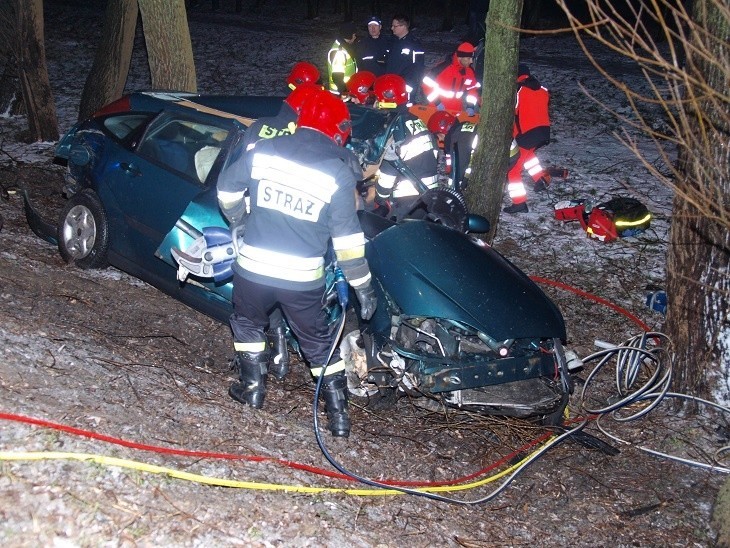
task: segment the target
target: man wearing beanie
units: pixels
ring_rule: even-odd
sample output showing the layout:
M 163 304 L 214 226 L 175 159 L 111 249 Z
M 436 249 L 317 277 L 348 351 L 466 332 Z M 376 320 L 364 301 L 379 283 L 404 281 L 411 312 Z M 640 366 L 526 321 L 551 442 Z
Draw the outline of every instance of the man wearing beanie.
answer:
M 389 47 L 389 37 L 382 34 L 382 22 L 377 16 L 373 16 L 369 20 L 367 24 L 368 35 L 361 39 L 357 45 L 358 70 L 363 71 L 369 71 L 376 75 L 376 77 L 385 73 L 385 61 Z
M 441 110 L 447 110 L 457 112 L 467 112 L 470 116 L 474 114 L 480 101 L 480 85 L 471 66 L 475 49 L 471 43 L 463 42 L 457 48 L 450 60 L 445 61 L 434 68 L 423 78 L 422 87 L 427 102 Z

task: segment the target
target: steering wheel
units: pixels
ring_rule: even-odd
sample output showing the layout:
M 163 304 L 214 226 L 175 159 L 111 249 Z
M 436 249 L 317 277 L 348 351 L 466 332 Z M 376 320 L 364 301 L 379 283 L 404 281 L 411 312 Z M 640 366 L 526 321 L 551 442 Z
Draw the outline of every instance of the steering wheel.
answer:
M 463 196 L 454 190 L 442 188 L 428 190 L 420 196 L 402 218 L 423 219 L 466 233 L 468 212 Z

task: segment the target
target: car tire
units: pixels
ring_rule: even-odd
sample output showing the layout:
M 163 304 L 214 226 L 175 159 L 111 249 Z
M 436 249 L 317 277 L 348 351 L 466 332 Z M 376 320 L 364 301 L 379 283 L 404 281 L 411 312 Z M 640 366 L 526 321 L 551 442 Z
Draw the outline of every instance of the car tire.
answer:
M 97 195 L 92 191 L 87 189 L 76 194 L 71 197 L 61 213 L 58 224 L 58 246 L 60 254 L 66 263 L 73 264 L 83 269 L 99 269 L 108 266 L 107 256 L 109 241 L 109 233 L 106 213 Z

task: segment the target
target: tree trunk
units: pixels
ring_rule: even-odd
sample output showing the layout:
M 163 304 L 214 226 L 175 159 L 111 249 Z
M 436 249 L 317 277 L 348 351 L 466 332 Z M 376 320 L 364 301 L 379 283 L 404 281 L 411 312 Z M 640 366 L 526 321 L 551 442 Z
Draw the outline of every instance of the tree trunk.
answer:
M 466 199 L 470 211 L 484 215 L 493 226 L 485 238 L 489 242 L 493 241 L 497 228 L 508 168 L 509 150 L 512 138 L 516 85 L 516 77 L 519 54 L 519 35 L 518 28 L 522 10 L 522 0 L 493 0 L 487 13 L 481 114 L 478 129 L 478 146 L 472 159 L 472 176 L 466 191 Z
M 152 87 L 156 89 L 197 92 L 196 75 L 189 29 L 183 0 L 138 0 L 142 21 L 150 68 Z
M 30 141 L 55 141 L 59 138 L 57 114 L 48 76 L 44 44 L 43 0 L 14 1 L 17 18 L 17 45 L 18 73 L 23 101 L 26 107 Z
M 306 19 L 309 20 L 314 19 L 319 17 L 319 0 L 307 0 L 306 5 Z
M 674 390 L 727 403 L 730 399 L 730 240 L 727 224 L 730 207 L 730 161 L 728 149 L 730 102 L 722 98 L 722 90 L 726 90 L 730 55 L 730 20 L 719 4 L 708 0 L 695 0 L 693 19 L 699 29 L 691 33 L 691 47 L 687 48 L 686 70 L 693 78 L 687 88 L 687 114 L 690 119 L 687 135 L 683 135 L 685 148 L 680 150 L 682 180 L 677 180 L 668 256 L 667 277 L 668 308 L 666 330 L 675 345 L 676 361 Z M 704 204 L 686 196 L 705 196 Z M 720 91 L 714 96 L 706 92 L 708 88 Z
M 87 78 L 82 94 L 79 112 L 79 120 L 84 120 L 104 105 L 120 97 L 123 92 L 130 65 L 134 41 L 138 12 L 137 0 L 109 0 L 107 4 L 101 42 L 98 46 L 92 68 Z

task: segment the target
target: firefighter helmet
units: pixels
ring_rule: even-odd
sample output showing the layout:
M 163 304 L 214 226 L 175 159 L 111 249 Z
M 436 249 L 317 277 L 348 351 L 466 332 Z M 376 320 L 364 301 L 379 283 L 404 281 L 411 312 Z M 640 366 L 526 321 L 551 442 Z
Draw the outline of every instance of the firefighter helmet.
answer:
M 406 104 L 408 97 L 406 86 L 406 82 L 401 76 L 394 74 L 386 74 L 377 78 L 373 85 L 373 89 L 379 108 L 393 108 L 396 106 Z
M 429 131 L 435 134 L 441 133 L 446 134 L 453 126 L 457 120 L 455 116 L 445 111 L 436 111 L 429 119 L 427 125 Z
M 304 83 L 299 85 L 293 90 L 289 94 L 284 100 L 295 112 L 298 115 L 301 111 L 302 106 L 306 100 L 308 98 L 314 94 L 318 90 L 322 90 L 321 86 L 311 83 Z
M 369 71 L 357 71 L 347 82 L 347 89 L 350 95 L 354 97 L 362 104 L 366 104 L 372 93 L 371 88 L 376 79 L 376 75 Z
M 351 120 L 348 108 L 339 97 L 325 90 L 318 90 L 307 98 L 302 106 L 299 116 L 297 125 L 301 128 L 309 128 L 320 132 L 331 138 L 338 146 L 343 146 L 351 132 Z
M 304 83 L 310 83 L 314 84 L 320 79 L 320 73 L 316 66 L 308 62 L 297 62 L 292 69 L 287 79 L 287 84 L 292 90 Z

